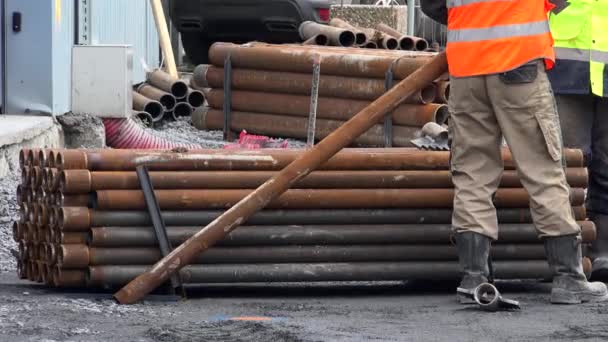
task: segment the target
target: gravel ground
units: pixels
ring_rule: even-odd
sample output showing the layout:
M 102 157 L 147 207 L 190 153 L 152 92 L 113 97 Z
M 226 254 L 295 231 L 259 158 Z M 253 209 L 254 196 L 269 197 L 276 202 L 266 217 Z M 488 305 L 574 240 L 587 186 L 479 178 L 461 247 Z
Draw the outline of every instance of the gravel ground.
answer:
M 221 131 L 201 131 L 192 126 L 190 118 L 184 117 L 185 118 L 180 118 L 176 121 L 165 121 L 160 126 L 155 129 L 148 129 L 153 135 L 181 143 L 199 144 L 205 148 L 221 148 L 227 144 L 223 140 L 223 135 Z
M 18 219 L 18 206 L 16 203 L 16 188 L 20 181 L 18 174 L 10 174 L 0 180 L 0 273 L 7 272 L 14 272 L 16 269 L 16 261 L 15 257 L 17 253 L 17 246 L 12 237 L 12 222 Z
M 198 288 L 195 292 L 190 291 L 188 300 L 175 302 L 159 296 L 149 297 L 143 303 L 130 306 L 118 306 L 111 299 L 110 294 L 51 290 L 17 280 L 14 275 L 0 275 L 0 342 L 42 341 L 130 341 L 153 342 L 240 341 L 459 341 L 608 341 L 608 311 L 603 303 L 572 306 L 548 305 L 548 284 L 533 282 L 498 283 L 499 288 L 507 298 L 521 301 L 523 309 L 517 312 L 484 313 L 471 306 L 467 307 L 457 304 L 454 293 L 455 284 L 410 284 L 397 282 L 336 284 L 300 284 L 231 286 L 217 285 Z

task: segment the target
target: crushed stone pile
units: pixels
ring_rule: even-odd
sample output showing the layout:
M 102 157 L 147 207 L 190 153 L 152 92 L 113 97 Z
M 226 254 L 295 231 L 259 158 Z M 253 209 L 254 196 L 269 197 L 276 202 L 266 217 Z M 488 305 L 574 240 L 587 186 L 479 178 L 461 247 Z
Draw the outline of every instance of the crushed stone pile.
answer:
M 16 202 L 16 188 L 20 181 L 17 171 L 15 171 L 0 179 L 0 273 L 9 272 L 14 272 L 16 268 L 17 245 L 13 239 L 12 234 L 12 225 L 14 221 L 18 219 L 19 208 Z

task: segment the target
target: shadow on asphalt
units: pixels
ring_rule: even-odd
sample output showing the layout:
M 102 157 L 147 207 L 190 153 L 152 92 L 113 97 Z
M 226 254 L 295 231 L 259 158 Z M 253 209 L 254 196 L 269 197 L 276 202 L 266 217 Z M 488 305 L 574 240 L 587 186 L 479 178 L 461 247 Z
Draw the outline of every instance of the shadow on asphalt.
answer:
M 455 281 L 385 281 L 383 282 L 354 282 L 342 283 L 338 282 L 324 283 L 287 283 L 221 284 L 187 285 L 187 298 L 240 298 L 305 297 L 390 296 L 452 295 L 459 283 Z M 0 292 L 34 292 L 44 295 L 59 295 L 72 298 L 81 298 L 110 299 L 117 289 L 98 290 L 86 289 L 61 289 L 49 288 L 42 285 L 16 280 L 12 282 L 0 282 Z M 550 292 L 550 284 L 532 280 L 523 280 L 521 281 L 499 281 L 495 284 L 501 292 L 514 294 L 523 293 L 530 293 L 545 294 Z M 146 300 L 157 301 L 173 301 L 178 297 L 167 295 L 167 290 L 161 290 L 146 298 Z

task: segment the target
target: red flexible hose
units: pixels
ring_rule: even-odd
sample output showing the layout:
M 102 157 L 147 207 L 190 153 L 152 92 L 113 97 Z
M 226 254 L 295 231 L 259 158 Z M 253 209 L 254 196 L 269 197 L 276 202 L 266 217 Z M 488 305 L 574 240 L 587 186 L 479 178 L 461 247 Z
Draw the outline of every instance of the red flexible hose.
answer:
M 106 141 L 108 146 L 119 149 L 172 149 L 178 147 L 182 147 L 192 149 L 201 148 L 201 146 L 196 144 L 186 144 L 174 142 L 151 134 L 131 119 L 103 119 L 106 132 Z

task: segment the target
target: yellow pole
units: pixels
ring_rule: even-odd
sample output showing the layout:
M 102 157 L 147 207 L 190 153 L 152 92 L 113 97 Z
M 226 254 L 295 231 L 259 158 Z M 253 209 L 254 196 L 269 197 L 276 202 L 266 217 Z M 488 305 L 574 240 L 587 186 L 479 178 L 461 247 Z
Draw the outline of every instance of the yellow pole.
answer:
M 152 9 L 154 16 L 157 29 L 159 36 L 160 44 L 164 57 L 164 63 L 167 73 L 176 79 L 180 78 L 179 77 L 177 70 L 175 59 L 173 52 L 169 33 L 163 8 L 160 0 L 150 0 Z

